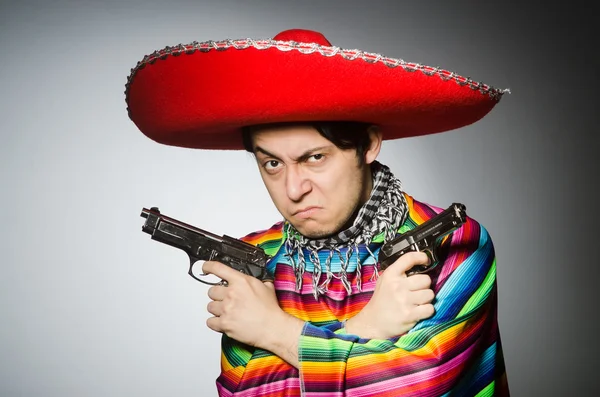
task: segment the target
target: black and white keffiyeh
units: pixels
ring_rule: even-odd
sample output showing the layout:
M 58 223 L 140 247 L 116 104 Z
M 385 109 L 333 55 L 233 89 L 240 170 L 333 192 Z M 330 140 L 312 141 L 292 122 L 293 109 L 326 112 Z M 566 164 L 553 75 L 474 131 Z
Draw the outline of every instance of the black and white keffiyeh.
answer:
M 370 197 L 366 203 L 362 206 L 351 226 L 335 235 L 320 239 L 310 239 L 300 234 L 290 223 L 286 221 L 286 239 L 285 244 L 286 254 L 289 258 L 294 268 L 296 279 L 296 288 L 300 290 L 305 269 L 306 260 L 304 252 L 309 252 L 308 260 L 314 264 L 313 281 L 313 291 L 316 298 L 325 292 L 332 277 L 340 278 L 349 294 L 352 286 L 348 280 L 347 268 L 352 254 L 357 253 L 357 288 L 361 289 L 360 280 L 361 264 L 358 258 L 358 245 L 364 245 L 375 260 L 374 254 L 368 248 L 373 238 L 383 232 L 385 242 L 393 238 L 399 228 L 406 219 L 408 211 L 406 200 L 402 192 L 401 182 L 395 177 L 387 166 L 375 161 L 371 166 L 373 181 L 373 186 Z M 334 253 L 340 255 L 342 264 L 340 274 L 332 274 L 330 263 Z M 321 249 L 329 249 L 329 256 L 323 265 L 318 254 Z M 326 280 L 319 284 L 323 272 L 326 272 Z M 374 275 L 377 276 L 376 266 Z

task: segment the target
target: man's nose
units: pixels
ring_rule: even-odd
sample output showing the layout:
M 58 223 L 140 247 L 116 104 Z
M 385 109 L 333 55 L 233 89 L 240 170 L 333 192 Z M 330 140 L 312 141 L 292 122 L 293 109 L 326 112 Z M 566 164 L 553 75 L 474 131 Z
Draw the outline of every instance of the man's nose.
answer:
M 287 167 L 286 180 L 286 191 L 288 196 L 290 200 L 295 201 L 300 201 L 302 197 L 311 191 L 312 187 L 310 180 L 309 180 L 298 165 Z

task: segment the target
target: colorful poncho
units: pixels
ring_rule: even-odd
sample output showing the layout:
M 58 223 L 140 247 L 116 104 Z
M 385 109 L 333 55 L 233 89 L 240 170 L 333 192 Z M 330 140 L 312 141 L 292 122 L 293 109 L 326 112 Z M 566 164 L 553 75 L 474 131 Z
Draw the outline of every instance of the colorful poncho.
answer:
M 435 295 L 433 316 L 420 322 L 406 334 L 387 340 L 367 340 L 344 332 L 344 321 L 356 315 L 370 299 L 375 288 L 374 261 L 363 245 L 359 250 L 363 270 L 357 276 L 355 259 L 349 263 L 348 275 L 352 288 L 349 294 L 339 278 L 332 279 L 325 294 L 315 299 L 312 286 L 312 270 L 308 261 L 301 290 L 297 291 L 294 271 L 282 245 L 285 240 L 283 222 L 263 231 L 250 234 L 243 240 L 261 247 L 272 257 L 268 270 L 274 274 L 277 297 L 284 311 L 305 321 L 305 326 L 299 340 L 299 370 L 268 351 L 250 347 L 223 335 L 222 344 L 221 373 L 216 382 L 219 396 L 503 396 L 509 396 L 497 319 L 496 261 L 492 242 L 486 230 L 475 220 L 469 218 L 463 226 L 445 238 L 436 252 L 441 261 L 430 274 Z M 420 202 L 405 194 L 410 212 L 399 233 L 412 229 L 443 210 Z M 382 241 L 376 237 L 368 248 L 377 256 Z M 339 270 L 340 263 L 333 260 L 332 271 Z M 357 277 L 361 277 L 362 287 L 357 287 Z M 321 252 L 325 259 L 329 252 Z

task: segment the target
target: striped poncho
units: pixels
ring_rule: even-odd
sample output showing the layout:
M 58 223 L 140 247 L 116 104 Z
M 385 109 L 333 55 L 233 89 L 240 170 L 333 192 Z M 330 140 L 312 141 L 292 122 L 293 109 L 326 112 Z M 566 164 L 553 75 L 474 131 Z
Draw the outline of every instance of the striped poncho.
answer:
M 492 242 L 486 230 L 475 220 L 469 218 L 463 226 L 444 239 L 437 251 L 440 263 L 430 274 L 435 295 L 433 316 L 420 322 L 406 334 L 387 340 L 364 339 L 344 332 L 344 320 L 355 316 L 370 299 L 375 287 L 373 260 L 365 247 L 360 247 L 361 272 L 357 272 L 356 254 L 352 256 L 347 273 L 353 288 L 349 294 L 339 278 L 332 278 L 326 293 L 315 299 L 312 288 L 312 267 L 308 261 L 301 290 L 297 291 L 294 271 L 283 249 L 284 233 L 283 223 L 276 224 L 270 229 L 248 235 L 243 240 L 262 247 L 273 258 L 269 263 L 269 271 L 274 273 L 277 298 L 284 311 L 305 321 L 305 326 L 299 340 L 298 355 L 300 365 L 297 369 L 268 351 L 252 348 L 223 335 L 222 344 L 221 373 L 216 382 L 219 396 L 504 396 L 509 396 L 497 319 L 496 261 Z M 412 229 L 443 210 L 420 202 L 405 194 L 409 209 L 408 218 L 400 228 L 399 233 Z M 377 236 L 369 248 L 377 255 L 383 236 Z M 339 270 L 340 262 L 333 261 L 331 271 Z M 361 277 L 362 287 L 357 289 L 357 277 Z M 324 260 L 329 252 L 321 252 Z

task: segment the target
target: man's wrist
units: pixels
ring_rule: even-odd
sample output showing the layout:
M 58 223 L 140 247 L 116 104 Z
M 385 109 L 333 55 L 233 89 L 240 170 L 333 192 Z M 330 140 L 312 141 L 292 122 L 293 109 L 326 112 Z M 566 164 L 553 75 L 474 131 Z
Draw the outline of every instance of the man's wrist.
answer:
M 359 312 L 357 315 L 345 321 L 345 333 L 348 334 L 356 335 L 364 339 L 384 339 L 384 337 L 372 326 L 372 322 L 368 320 L 362 312 Z
M 266 325 L 266 330 L 265 337 L 258 347 L 271 352 L 286 361 L 290 364 L 298 368 L 298 342 L 304 328 L 305 322 L 287 313 L 283 312 L 273 323 Z

